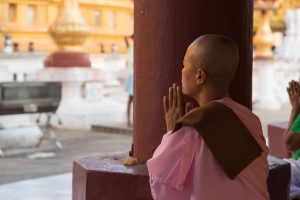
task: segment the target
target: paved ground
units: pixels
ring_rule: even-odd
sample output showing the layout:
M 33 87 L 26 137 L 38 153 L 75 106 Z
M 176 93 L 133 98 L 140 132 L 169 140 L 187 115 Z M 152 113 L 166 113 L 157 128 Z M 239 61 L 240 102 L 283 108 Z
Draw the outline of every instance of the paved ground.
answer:
M 0 199 L 7 200 L 71 200 L 72 190 L 72 173 L 68 173 L 64 174 L 41 178 L 26 180 L 8 184 L 2 185 L 0 187 Z
M 72 161 L 78 157 L 103 152 L 122 151 L 129 152 L 132 141 L 132 135 L 113 134 L 109 134 L 92 131 L 66 130 L 54 130 L 60 139 L 63 145 L 63 150 L 57 152 L 54 145 L 48 141 L 43 142 L 38 151 L 55 152 L 58 154 L 54 157 L 50 158 L 30 159 L 24 156 L 5 158 L 0 158 L 0 184 L 8 183 L 21 180 L 54 175 L 60 174 L 72 171 Z
M 0 184 L 10 183 L 11 182 L 28 179 L 65 173 L 72 171 L 72 161 L 78 157 L 102 152 L 123 151 L 127 152 L 130 150 L 130 146 L 132 142 L 132 136 L 127 134 L 127 135 L 97 132 L 93 131 L 79 130 L 68 130 L 54 129 L 59 138 L 60 138 L 64 148 L 60 151 L 57 151 L 54 145 L 48 141 L 43 142 L 40 148 L 35 151 L 40 152 L 57 152 L 56 156 L 49 158 L 30 159 L 26 156 L 22 156 L 5 158 L 0 158 Z M 285 105 L 279 110 L 272 111 L 264 110 L 258 110 L 254 109 L 254 112 L 261 118 L 264 134 L 267 138 L 267 124 L 275 122 L 279 122 L 288 120 L 290 108 L 290 105 Z
M 253 107 L 253 112 L 259 117 L 261 121 L 264 134 L 267 139 L 267 125 L 271 123 L 282 122 L 287 121 L 289 120 L 290 112 L 291 108 L 289 104 L 285 104 L 278 110 L 261 110 L 255 109 L 255 104 Z
M 127 134 L 127 135 L 97 132 L 93 131 L 65 130 L 60 130 L 56 129 L 54 130 L 61 140 L 64 147 L 62 151 L 56 151 L 57 155 L 51 158 L 37 159 L 30 159 L 26 156 L 22 156 L 0 159 L 0 187 L 0 199 L 15 200 L 67 200 L 71 199 L 72 183 L 72 161 L 78 157 L 102 152 L 123 151 L 128 152 L 132 141 L 132 136 Z M 275 122 L 279 122 L 288 120 L 290 108 L 290 105 L 285 105 L 279 110 L 271 111 L 254 109 L 254 111 L 261 119 L 264 132 L 264 135 L 267 136 L 267 124 Z M 38 150 L 49 152 L 55 150 L 55 146 L 46 140 Z

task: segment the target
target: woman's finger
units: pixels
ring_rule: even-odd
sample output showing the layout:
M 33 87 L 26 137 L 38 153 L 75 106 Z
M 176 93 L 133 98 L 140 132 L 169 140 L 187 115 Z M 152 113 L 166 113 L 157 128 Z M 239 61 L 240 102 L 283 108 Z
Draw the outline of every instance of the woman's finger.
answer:
M 165 113 L 169 112 L 168 111 L 168 101 L 167 96 L 164 96 L 163 99 L 164 114 Z
M 297 95 L 298 91 L 297 90 L 297 84 L 294 80 L 292 83 L 292 93 L 293 95 Z
M 288 87 L 287 90 L 289 97 L 291 98 L 293 95 L 292 91 L 290 87 Z
M 293 92 L 294 89 L 294 85 L 295 87 L 294 82 L 295 81 L 291 81 L 291 89 Z
M 183 106 L 183 97 L 182 90 L 180 86 L 177 86 L 177 92 L 178 102 L 177 102 L 179 106 Z
M 290 83 L 290 94 L 293 95 L 294 95 L 295 85 L 293 79 Z
M 299 93 L 299 86 L 296 82 L 295 85 L 295 92 L 297 96 Z
M 175 82 L 172 86 L 173 94 L 172 92 L 173 96 L 173 102 L 172 103 L 175 108 L 177 105 L 177 100 L 178 102 L 177 95 L 176 85 Z
M 168 108 L 171 109 L 173 101 L 173 90 L 171 86 L 169 89 L 168 105 Z

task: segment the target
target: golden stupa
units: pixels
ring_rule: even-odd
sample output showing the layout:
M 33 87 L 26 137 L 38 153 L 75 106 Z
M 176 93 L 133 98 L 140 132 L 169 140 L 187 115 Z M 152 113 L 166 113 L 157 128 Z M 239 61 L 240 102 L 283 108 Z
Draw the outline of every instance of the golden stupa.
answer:
M 278 0 L 274 2 L 273 1 L 269 1 L 268 4 L 273 4 L 275 3 L 277 7 L 277 9 L 270 17 L 270 25 L 273 32 L 276 31 L 284 32 L 285 30 L 285 15 L 288 10 L 296 7 L 300 7 L 300 0 Z M 260 23 L 261 15 L 261 14 L 260 10 L 255 10 L 254 13 L 254 31 L 256 32 Z M 254 3 L 257 4 L 258 0 Z
M 88 54 L 83 51 L 82 45 L 86 40 L 90 33 L 90 29 L 83 17 L 80 11 L 79 6 L 77 0 L 62 0 L 61 5 L 58 16 L 55 22 L 50 26 L 49 31 L 50 34 L 58 46 L 59 47 L 57 51 L 52 53 L 45 59 L 44 64 L 45 67 L 90 67 L 91 65 Z
M 50 34 L 58 46 L 60 51 L 82 51 L 82 45 L 88 37 L 90 33 L 90 29 L 83 17 L 80 11 L 79 6 L 77 0 L 63 0 L 61 3 L 61 7 L 58 15 L 56 20 L 53 25 L 50 26 L 49 31 Z
M 259 19 L 259 23 L 255 34 L 253 38 L 253 44 L 255 48 L 255 58 L 264 59 L 271 59 L 273 56 L 272 48 L 274 44 L 274 41 L 272 32 L 270 24 L 270 17 L 280 8 L 281 4 L 281 0 L 270 1 L 260 0 L 256 0 L 254 3 L 254 7 L 255 11 L 260 13 Z

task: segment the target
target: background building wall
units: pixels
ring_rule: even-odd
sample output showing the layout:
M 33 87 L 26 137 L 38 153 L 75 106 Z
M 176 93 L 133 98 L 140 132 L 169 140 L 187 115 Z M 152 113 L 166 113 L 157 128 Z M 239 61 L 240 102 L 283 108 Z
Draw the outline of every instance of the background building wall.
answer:
M 0 0 L 0 7 L 0 29 L 3 34 L 0 37 L 0 51 L 2 51 L 4 47 L 4 35 L 5 34 L 12 36 L 12 42 L 19 43 L 19 51 L 28 51 L 28 46 L 29 42 L 34 42 L 34 47 L 35 51 L 43 51 L 50 52 L 56 50 L 56 45 L 48 33 L 48 28 L 55 20 L 57 15 L 61 0 Z M 133 32 L 133 2 L 129 0 L 78 0 L 80 5 L 81 12 L 86 21 L 89 25 L 91 29 L 91 34 L 83 46 L 86 51 L 93 53 L 100 52 L 102 43 L 105 52 L 111 52 L 113 44 L 117 47 L 116 52 L 124 52 L 126 49 L 124 41 L 124 36 L 131 35 Z

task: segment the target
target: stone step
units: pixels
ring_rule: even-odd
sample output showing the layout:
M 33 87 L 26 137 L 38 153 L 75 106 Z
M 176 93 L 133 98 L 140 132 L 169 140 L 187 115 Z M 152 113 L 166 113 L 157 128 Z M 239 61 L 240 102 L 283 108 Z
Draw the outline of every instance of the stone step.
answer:
M 95 125 L 92 125 L 92 130 L 99 132 L 110 133 L 117 134 L 132 135 L 133 131 L 132 128 L 125 127 L 125 126 L 120 124 L 112 125 L 104 125 L 99 124 Z

